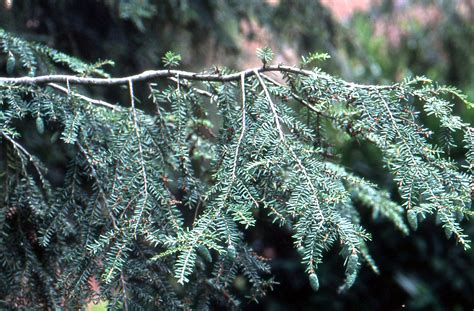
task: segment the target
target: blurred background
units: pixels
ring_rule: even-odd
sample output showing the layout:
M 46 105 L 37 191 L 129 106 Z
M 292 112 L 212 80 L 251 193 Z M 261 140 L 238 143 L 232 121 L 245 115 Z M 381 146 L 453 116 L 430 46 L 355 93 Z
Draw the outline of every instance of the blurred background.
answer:
M 101 59 L 112 59 L 116 65 L 107 69 L 114 76 L 121 76 L 161 67 L 161 58 L 169 49 L 183 56 L 182 70 L 206 70 L 215 66 L 237 69 L 260 66 L 254 50 L 267 45 L 276 53 L 273 63 L 298 64 L 301 56 L 311 52 L 328 52 L 333 58 L 318 65 L 331 74 L 360 83 L 391 83 L 418 75 L 424 75 L 441 83 L 456 86 L 474 100 L 474 0 L 210 0 L 0 0 L 0 27 L 21 37 L 39 42 L 91 62 Z M 370 214 L 361 209 L 365 225 L 374 237 L 369 247 L 381 271 L 379 276 L 364 266 L 353 288 L 341 295 L 336 292 L 343 279 L 343 264 L 335 252 L 329 253 L 320 269 L 321 290 L 316 293 L 311 290 L 297 253 L 292 248 L 291 233 L 274 225 L 262 215 L 256 228 L 248 231 L 246 238 L 258 253 L 271 259 L 272 270 L 280 284 L 259 303 L 252 302 L 242 306 L 247 310 L 400 310 L 472 310 L 474 306 L 474 251 L 466 252 L 453 241 L 445 238 L 441 228 L 430 218 L 408 237 L 404 237 L 388 222 L 372 220 Z M 340 141 L 337 146 L 343 153 L 342 161 L 359 174 L 390 190 L 394 199 L 399 199 L 391 178 L 384 168 L 375 149 L 349 141 Z M 127 94 L 112 89 L 88 90 L 94 95 L 116 103 Z M 472 124 L 474 112 L 458 104 L 456 113 Z M 454 148 L 450 155 L 460 162 L 465 150 Z M 464 222 L 464 229 L 474 238 L 474 222 Z M 245 292 L 245 283 L 238 283 L 235 290 Z M 5 64 L 0 63 L 0 75 L 5 76 Z M 436 130 L 436 125 L 427 121 L 429 126 Z

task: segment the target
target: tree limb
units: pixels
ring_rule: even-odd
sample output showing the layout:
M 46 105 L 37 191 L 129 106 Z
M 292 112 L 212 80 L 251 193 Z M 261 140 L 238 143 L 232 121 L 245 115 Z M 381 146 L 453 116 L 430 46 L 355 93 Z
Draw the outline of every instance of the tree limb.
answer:
M 104 78 L 82 77 L 71 75 L 47 75 L 32 77 L 20 77 L 14 78 L 4 77 L 0 77 L 0 83 L 29 84 L 60 83 L 68 83 L 92 85 L 115 85 L 128 84 L 130 81 L 135 82 L 152 80 L 158 78 L 164 78 L 179 77 L 182 79 L 204 81 L 229 82 L 234 81 L 239 81 L 242 74 L 246 78 L 255 75 L 256 73 L 271 72 L 291 73 L 309 76 L 317 76 L 322 77 L 325 75 L 309 70 L 307 70 L 292 66 L 280 65 L 272 65 L 268 66 L 248 69 L 238 72 L 226 75 L 218 74 L 198 73 L 179 70 L 150 70 L 131 76 L 115 78 Z M 349 87 L 376 89 L 392 89 L 398 85 L 381 85 L 383 86 L 357 84 L 340 80 L 342 83 Z

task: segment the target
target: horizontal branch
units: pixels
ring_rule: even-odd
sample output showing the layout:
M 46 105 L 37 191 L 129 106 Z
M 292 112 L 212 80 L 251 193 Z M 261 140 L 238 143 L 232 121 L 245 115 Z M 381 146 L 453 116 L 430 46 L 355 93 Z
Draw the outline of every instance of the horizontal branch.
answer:
M 104 78 L 82 77 L 71 75 L 47 75 L 32 77 L 19 77 L 15 78 L 5 77 L 0 77 L 0 83 L 29 84 L 62 83 L 94 85 L 116 85 L 127 84 L 130 82 L 148 81 L 160 78 L 177 78 L 190 80 L 223 82 L 238 81 L 243 74 L 245 78 L 255 75 L 256 73 L 271 72 L 282 72 L 310 76 L 322 76 L 315 72 L 291 66 L 279 65 L 268 66 L 248 69 L 243 71 L 224 75 L 216 73 L 212 74 L 206 73 L 198 73 L 179 70 L 150 70 L 131 76 L 116 78 Z M 374 86 L 376 85 L 364 85 L 347 82 L 343 82 L 347 87 L 366 88 L 370 88 L 383 89 L 392 88 L 396 85 Z

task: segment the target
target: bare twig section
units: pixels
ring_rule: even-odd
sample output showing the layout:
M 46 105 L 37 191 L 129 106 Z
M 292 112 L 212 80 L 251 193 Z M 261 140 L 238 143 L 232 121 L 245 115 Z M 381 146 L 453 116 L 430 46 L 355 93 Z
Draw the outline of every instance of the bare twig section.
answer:
M 16 149 L 20 150 L 21 152 L 29 158 L 29 160 L 33 162 L 34 160 L 33 156 L 20 144 L 7 134 L 2 131 L 2 136 L 10 142 L 15 148 Z
M 281 141 L 285 141 L 284 134 L 281 127 L 279 120 L 279 117 L 276 111 L 276 108 L 265 84 L 265 83 L 258 72 L 259 71 L 255 71 L 255 74 L 261 85 L 267 98 L 270 108 L 274 117 L 275 122 Z
M 147 204 L 148 194 L 148 189 L 146 169 L 145 170 L 143 151 L 141 139 L 140 131 L 137 119 L 137 115 L 135 105 L 134 95 L 133 88 L 133 84 L 132 80 L 129 80 L 129 88 L 131 101 L 131 105 L 134 125 L 134 129 L 136 134 L 139 151 L 141 171 L 143 178 L 143 184 L 144 188 L 143 192 L 144 196 L 142 207 L 140 209 L 139 216 L 136 222 L 135 227 L 135 233 L 138 226 L 146 204 Z
M 241 77 L 241 81 L 242 103 L 242 130 L 238 139 L 236 150 L 234 157 L 234 159 L 232 171 L 232 184 L 236 177 L 235 173 L 237 171 L 236 170 L 239 151 L 242 139 L 243 139 L 246 128 L 246 118 L 245 87 L 245 77 L 242 73 Z
M 209 92 L 193 86 L 189 83 L 184 84 L 182 80 L 181 83 L 181 84 L 185 85 L 187 88 L 191 88 L 197 93 L 204 96 L 212 98 L 213 96 L 213 94 Z M 174 77 L 169 77 L 169 79 L 177 83 L 178 83 L 178 79 Z
M 127 292 L 126 283 L 124 277 L 123 271 L 121 271 L 120 274 L 120 278 L 123 296 L 124 297 L 123 302 L 124 300 L 124 310 L 127 311 L 129 310 L 128 305 Z
M 44 180 L 44 176 L 39 165 L 38 166 L 38 162 L 34 157 L 34 156 L 27 151 L 24 147 L 10 136 L 4 132 L 2 130 L 1 132 L 2 136 L 12 144 L 12 145 L 19 154 L 22 154 L 28 158 L 28 159 L 32 164 L 35 169 L 38 173 L 41 178 L 41 180 Z
M 95 99 L 79 94 L 75 92 L 70 91 L 69 82 L 68 84 L 68 88 L 65 88 L 55 83 L 48 83 L 48 85 L 52 87 L 69 95 L 72 95 L 79 98 L 84 100 L 92 104 L 98 105 L 113 109 L 114 110 L 120 110 L 121 108 L 120 106 L 114 105 L 109 103 L 105 101 Z
M 257 74 L 255 73 L 272 72 L 289 73 L 322 78 L 327 78 L 325 74 L 292 66 L 282 65 L 272 65 L 268 66 L 247 69 L 240 72 L 225 75 L 219 74 L 200 73 L 177 70 L 148 70 L 138 74 L 130 76 L 117 78 L 104 78 L 82 77 L 71 75 L 46 75 L 34 77 L 20 77 L 14 78 L 0 77 L 0 83 L 29 84 L 60 83 L 67 83 L 91 85 L 113 85 L 128 84 L 129 81 L 136 82 L 153 80 L 159 78 L 167 78 L 180 76 L 181 79 L 191 80 L 225 82 L 238 81 L 242 74 L 247 78 Z M 348 82 L 340 80 L 345 86 L 357 88 L 380 89 L 389 89 L 396 88 L 399 84 L 381 86 L 373 85 L 365 85 Z

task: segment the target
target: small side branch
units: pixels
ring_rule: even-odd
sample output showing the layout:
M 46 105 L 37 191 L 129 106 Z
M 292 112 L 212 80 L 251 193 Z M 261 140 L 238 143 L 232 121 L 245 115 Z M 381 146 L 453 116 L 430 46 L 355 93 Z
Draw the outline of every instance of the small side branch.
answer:
M 124 310 L 127 311 L 129 310 L 128 305 L 127 289 L 126 284 L 124 277 L 123 271 L 121 271 L 120 274 L 120 280 L 122 289 L 122 293 L 124 298 L 123 300 L 124 302 Z
M 92 172 L 92 176 L 94 179 L 99 191 L 99 193 L 108 212 L 112 222 L 112 224 L 115 230 L 118 230 L 117 221 L 114 215 L 107 202 L 107 197 L 104 190 L 102 186 L 102 182 L 99 179 L 99 175 L 95 167 L 94 167 L 92 158 L 82 145 L 78 142 L 76 142 L 76 144 L 82 154 L 85 158 L 88 164 L 88 165 Z
M 8 141 L 9 141 L 19 154 L 24 154 L 22 155 L 26 156 L 38 173 L 41 178 L 42 182 L 44 181 L 44 176 L 42 172 L 40 167 L 35 159 L 32 154 L 31 154 L 20 144 L 7 134 L 2 131 L 1 132 L 2 136 Z
M 138 219 L 136 219 L 135 230 L 137 229 L 146 204 L 147 204 L 148 194 L 148 189 L 146 169 L 145 170 L 143 151 L 141 139 L 140 131 L 137 119 L 137 115 L 135 105 L 133 88 L 133 84 L 132 80 L 129 80 L 129 88 L 131 100 L 131 105 L 133 118 L 134 128 L 136 134 L 139 152 L 140 159 L 139 159 L 141 167 L 141 171 L 143 179 L 144 192 L 144 197 L 142 205 L 139 212 Z
M 242 73 L 241 78 L 242 102 L 242 130 L 238 139 L 234 159 L 232 173 L 232 184 L 236 177 L 235 173 L 237 171 L 236 170 L 239 151 L 242 139 L 243 139 L 246 128 L 246 118 L 245 87 L 245 77 Z
M 191 88 L 193 90 L 198 94 L 211 98 L 214 97 L 212 96 L 214 95 L 209 92 L 193 86 L 189 83 L 185 85 L 187 88 Z M 178 80 L 178 79 L 174 77 L 172 77 L 168 78 L 172 81 L 176 82 L 177 84 L 179 83 L 184 84 L 183 82 Z
M 271 110 L 274 117 L 275 123 L 281 140 L 285 142 L 284 134 L 281 127 L 279 120 L 279 117 L 276 111 L 276 108 L 273 102 L 266 86 L 258 71 L 255 71 L 255 74 L 259 82 L 263 89 L 266 96 Z
M 55 89 L 56 89 L 67 94 L 70 94 L 86 101 L 92 104 L 98 105 L 113 109 L 113 110 L 117 110 L 121 109 L 121 107 L 116 105 L 114 105 L 104 101 L 95 99 L 79 94 L 75 92 L 70 91 L 69 84 L 68 82 L 68 88 L 63 87 L 55 83 L 48 83 L 48 85 Z

